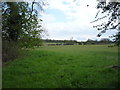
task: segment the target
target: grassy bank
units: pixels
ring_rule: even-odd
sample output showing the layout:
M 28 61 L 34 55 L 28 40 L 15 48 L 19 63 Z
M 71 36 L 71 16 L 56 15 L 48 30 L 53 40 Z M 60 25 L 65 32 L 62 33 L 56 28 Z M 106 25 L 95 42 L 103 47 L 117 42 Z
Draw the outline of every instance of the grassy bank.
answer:
M 88 46 L 50 46 L 42 47 L 30 50 L 25 50 L 22 52 L 23 56 L 19 59 L 6 63 L 8 64 L 3 67 L 3 88 L 107 88 L 114 88 L 118 86 L 118 71 L 113 68 L 110 67 L 113 65 L 117 65 L 118 63 L 118 54 L 117 47 L 98 46 L 99 45 L 94 46 L 90 45 Z

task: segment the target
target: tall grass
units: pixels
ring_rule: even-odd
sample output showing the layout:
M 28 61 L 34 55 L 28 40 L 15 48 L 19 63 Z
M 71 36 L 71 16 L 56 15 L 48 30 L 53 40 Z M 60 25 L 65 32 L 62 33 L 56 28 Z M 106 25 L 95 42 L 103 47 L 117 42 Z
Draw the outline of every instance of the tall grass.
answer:
M 12 62 L 7 62 L 7 65 L 3 67 L 3 88 L 115 88 L 119 86 L 118 83 L 118 70 L 110 67 L 117 64 L 118 64 L 118 52 L 116 47 L 108 48 L 110 47 L 104 46 L 99 46 L 95 45 L 97 46 L 56 46 L 42 47 L 30 50 L 25 50 L 22 52 L 24 56 L 23 58 L 15 60 Z

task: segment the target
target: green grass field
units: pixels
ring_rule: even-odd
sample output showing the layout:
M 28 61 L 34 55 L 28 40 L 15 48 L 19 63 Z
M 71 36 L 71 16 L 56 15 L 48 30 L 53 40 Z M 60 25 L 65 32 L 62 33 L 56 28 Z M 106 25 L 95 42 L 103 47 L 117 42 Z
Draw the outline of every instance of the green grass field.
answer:
M 93 47 L 92 45 L 86 46 L 79 45 L 77 46 L 44 46 L 39 48 L 28 50 L 23 50 L 22 53 L 23 56 L 16 60 L 9 62 L 7 62 L 5 66 L 3 68 L 3 88 L 113 88 L 118 87 L 118 72 L 116 69 L 112 68 L 111 67 L 118 64 L 118 51 L 117 47 L 113 47 L 94 45 Z

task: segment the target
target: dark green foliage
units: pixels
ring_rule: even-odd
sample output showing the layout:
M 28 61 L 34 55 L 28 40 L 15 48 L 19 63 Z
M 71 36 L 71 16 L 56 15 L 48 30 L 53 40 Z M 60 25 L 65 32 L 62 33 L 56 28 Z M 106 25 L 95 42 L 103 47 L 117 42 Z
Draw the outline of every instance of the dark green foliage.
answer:
M 18 44 L 22 47 L 27 48 L 33 48 L 33 46 L 41 46 L 42 44 L 42 40 L 41 40 L 38 38 L 31 38 L 33 37 L 29 38 L 26 37 L 20 40 L 22 41 Z
M 17 3 L 13 2 L 15 3 L 11 2 L 13 3 L 8 2 L 10 3 L 7 2 L 5 3 L 3 3 L 2 10 L 2 22 L 3 26 L 2 31 L 2 35 L 3 39 L 11 41 L 10 40 L 16 41 L 18 38 L 20 34 L 21 24 L 20 19 L 21 15 L 20 17 L 19 12 L 20 11 L 18 6 Z
M 14 41 L 18 41 L 16 42 L 20 41 L 22 43 L 27 43 L 28 46 L 31 42 L 31 39 L 33 39 L 35 40 L 32 40 L 32 43 L 34 42 L 33 41 L 37 42 L 36 41 L 41 38 L 40 36 L 43 30 L 42 29 L 40 23 L 43 20 L 39 19 L 41 20 L 38 19 L 38 14 L 36 10 L 32 10 L 32 8 L 30 8 L 30 4 L 25 2 L 4 2 L 3 5 L 2 9 L 2 13 L 3 19 L 2 18 L 3 28 L 2 32 L 3 36 L 3 40 Z M 26 42 L 27 41 L 28 41 L 30 42 Z M 33 44 L 32 45 L 34 46 L 34 44 Z
M 41 24 L 42 20 L 40 19 L 38 19 L 38 13 L 36 9 L 31 6 L 32 5 L 31 3 L 23 2 L 2 2 L 2 31 L 3 51 L 3 60 L 7 61 L 15 58 L 16 57 L 17 57 L 19 49 L 23 47 L 30 48 L 32 47 L 41 45 L 41 33 L 43 32 Z M 14 53 L 10 53 L 12 52 L 12 49 Z

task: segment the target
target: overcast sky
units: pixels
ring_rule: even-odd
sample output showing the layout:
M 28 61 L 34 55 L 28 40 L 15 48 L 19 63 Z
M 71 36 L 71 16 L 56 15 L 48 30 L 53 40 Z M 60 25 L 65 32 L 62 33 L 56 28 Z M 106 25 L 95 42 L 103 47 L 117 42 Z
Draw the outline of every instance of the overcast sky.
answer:
M 44 7 L 45 12 L 43 13 L 42 14 L 43 24 L 45 28 L 48 32 L 49 36 L 44 37 L 44 38 L 62 40 L 70 40 L 72 38 L 74 39 L 72 40 L 85 41 L 89 39 L 98 40 L 101 38 L 108 38 L 109 34 L 110 35 L 115 33 L 111 31 L 109 31 L 105 34 L 100 37 L 100 38 L 95 36 L 100 32 L 93 28 L 93 25 L 96 25 L 96 23 L 91 24 L 90 22 L 94 20 L 95 20 L 96 13 L 99 11 L 95 8 L 97 4 L 96 1 L 97 0 L 76 0 L 74 3 L 74 0 L 48 0 L 46 1 L 50 4 L 49 5 Z M 89 5 L 89 7 L 86 6 Z

